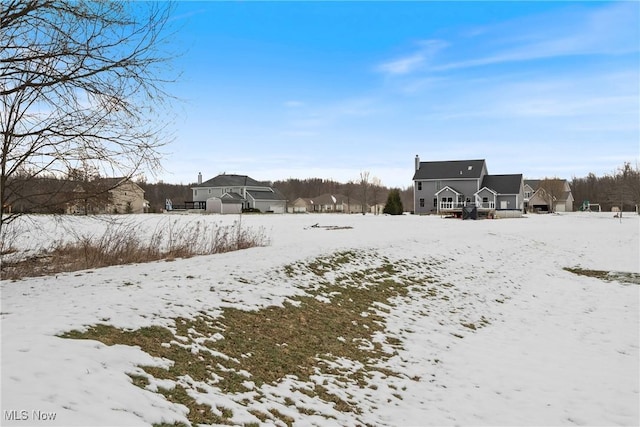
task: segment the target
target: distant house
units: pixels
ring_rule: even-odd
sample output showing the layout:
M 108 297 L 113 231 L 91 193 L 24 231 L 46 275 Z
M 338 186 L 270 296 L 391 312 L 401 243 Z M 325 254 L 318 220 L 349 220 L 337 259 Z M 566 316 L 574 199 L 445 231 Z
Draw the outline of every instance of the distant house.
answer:
M 284 213 L 286 209 L 286 199 L 280 192 L 270 186 L 255 180 L 246 175 L 222 174 L 203 182 L 201 174 L 199 174 L 197 186 L 192 187 L 193 195 L 193 206 L 206 209 L 206 211 L 216 213 L 238 213 L 243 210 L 254 209 L 263 212 Z
M 386 201 L 383 203 L 381 202 L 369 205 L 369 213 L 376 214 L 374 215 L 382 214 L 386 205 Z
M 328 213 L 362 213 L 362 206 L 361 202 L 353 198 L 338 194 L 331 194 L 327 193 L 311 198 L 299 198 L 295 200 L 289 208 L 289 212 L 296 213 L 305 212 Z
M 106 207 L 106 211 L 110 213 L 143 213 L 148 211 L 149 203 L 144 197 L 144 191 L 137 183 L 125 178 L 103 178 L 103 185 L 107 187 L 110 195 L 109 203 Z
M 574 200 L 569 183 L 566 179 L 549 179 L 541 180 L 524 180 L 525 209 L 529 212 L 571 212 L 574 210 L 573 206 Z
M 68 181 L 69 188 L 72 188 L 66 208 L 66 212 L 70 214 L 111 214 L 134 213 L 143 213 L 148 211 L 149 206 L 149 202 L 144 199 L 144 190 L 136 183 L 125 177 L 115 177 L 113 178 L 99 178 L 89 181 Z
M 109 178 L 93 177 L 89 179 L 64 179 L 35 177 L 27 180 L 14 180 L 7 189 L 6 210 L 23 213 L 64 214 L 83 214 L 143 213 L 148 211 L 148 202 L 144 198 L 144 190 L 136 183 L 125 177 Z
M 309 198 L 298 198 L 288 205 L 288 213 L 306 213 L 312 211 L 313 201 Z
M 464 207 L 474 207 L 481 212 L 502 211 L 510 216 L 518 216 L 524 209 L 524 190 L 522 174 L 492 175 L 488 174 L 485 160 L 465 160 L 421 162 L 417 155 L 415 159 L 414 188 L 414 213 L 419 214 L 446 214 L 461 215 Z

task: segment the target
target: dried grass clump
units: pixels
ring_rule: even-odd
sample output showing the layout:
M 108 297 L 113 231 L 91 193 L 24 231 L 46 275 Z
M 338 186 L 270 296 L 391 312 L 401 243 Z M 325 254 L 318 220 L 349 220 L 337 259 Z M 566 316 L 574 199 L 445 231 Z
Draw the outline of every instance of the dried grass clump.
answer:
M 26 259 L 9 261 L 1 264 L 0 279 L 14 279 L 25 277 L 31 277 L 118 265 L 150 262 L 164 259 L 171 260 L 201 255 L 221 253 L 267 245 L 269 241 L 263 229 L 243 228 L 239 221 L 227 226 L 216 226 L 197 221 L 181 225 L 170 221 L 159 224 L 148 238 L 142 237 L 138 223 L 109 223 L 102 234 L 74 233 L 71 241 L 54 243 L 52 247 Z

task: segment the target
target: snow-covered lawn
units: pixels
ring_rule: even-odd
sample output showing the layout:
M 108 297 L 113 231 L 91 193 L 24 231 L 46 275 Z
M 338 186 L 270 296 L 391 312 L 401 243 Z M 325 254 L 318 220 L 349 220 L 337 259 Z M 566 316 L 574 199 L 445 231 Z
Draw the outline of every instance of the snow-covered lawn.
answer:
M 341 284 L 345 278 L 361 278 L 364 287 L 396 277 L 398 286 L 407 288 L 386 301 L 377 301 L 360 316 L 381 316 L 380 331 L 362 345 L 378 345 L 387 356 L 377 358 L 362 382 L 345 380 L 334 372 L 364 369 L 361 361 L 344 357 L 334 358 L 334 371 L 318 368 L 307 378 L 286 374 L 273 383 L 256 383 L 257 373 L 241 372 L 247 379 L 245 392 L 225 393 L 211 381 L 207 383 L 186 376 L 178 381 L 197 402 L 211 406 L 226 422 L 239 424 L 352 425 L 640 425 L 639 314 L 640 216 L 629 214 L 620 221 L 607 214 L 532 215 L 521 219 L 462 221 L 437 217 L 350 215 L 244 215 L 241 226 L 265 230 L 271 245 L 222 254 L 61 274 L 1 283 L 2 425 L 139 425 L 189 423 L 186 408 L 151 390 L 174 387 L 177 381 L 150 377 L 140 366 L 170 367 L 175 361 L 150 356 L 138 347 L 58 337 L 71 331 L 86 331 L 95 325 L 108 325 L 130 331 L 159 325 L 176 332 L 176 319 L 216 318 L 234 308 L 257 312 L 271 306 L 286 308 L 300 303 L 305 295 L 330 306 L 337 292 L 322 294 L 322 286 Z M 75 217 L 56 222 L 47 217 L 35 217 L 31 232 L 14 236 L 13 247 L 33 252 L 67 236 L 71 221 L 74 231 L 98 231 L 106 221 Z M 139 223 L 139 233 L 151 233 L 158 223 L 198 221 L 230 225 L 238 216 L 145 215 L 121 217 Z M 629 273 L 610 281 L 570 273 L 566 267 Z M 303 392 L 316 385 L 356 408 L 346 412 L 325 396 Z M 182 344 L 195 354 L 206 349 L 196 331 L 190 330 L 189 345 Z M 321 275 L 315 269 L 323 259 L 328 267 Z M 346 332 L 335 330 L 335 340 L 344 341 Z M 178 345 L 183 338 L 161 344 L 166 347 Z M 147 378 L 140 388 L 131 378 Z M 315 225 L 339 227 L 332 231 Z M 224 340 L 224 332 L 214 339 Z

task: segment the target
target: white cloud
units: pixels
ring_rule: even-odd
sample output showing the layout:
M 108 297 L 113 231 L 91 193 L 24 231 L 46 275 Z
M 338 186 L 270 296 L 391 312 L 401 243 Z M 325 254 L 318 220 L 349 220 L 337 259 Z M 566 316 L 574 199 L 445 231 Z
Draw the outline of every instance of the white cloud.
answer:
M 377 71 L 391 75 L 400 75 L 409 74 L 421 69 L 428 64 L 437 53 L 448 46 L 448 45 L 445 41 L 433 39 L 435 40 L 424 40 L 419 42 L 417 51 L 400 58 L 395 59 L 381 64 L 376 67 Z
M 487 51 L 485 55 L 459 61 L 454 61 L 430 67 L 430 71 L 444 71 L 504 63 L 580 55 L 615 55 L 631 53 L 640 51 L 640 46 L 637 41 L 640 37 L 638 22 L 639 5 L 635 2 L 622 2 L 595 9 L 571 9 L 526 18 L 522 20 L 505 22 L 492 28 L 485 28 L 474 42 L 482 44 L 476 50 Z
M 284 103 L 284 105 L 285 107 L 290 108 L 299 108 L 305 106 L 305 103 L 300 101 L 294 100 L 289 100 Z
M 378 70 L 384 73 L 395 75 L 402 74 L 406 74 L 416 70 L 421 66 L 422 66 L 425 60 L 425 55 L 421 52 L 405 57 L 401 58 L 385 63 L 381 64 L 378 68 Z

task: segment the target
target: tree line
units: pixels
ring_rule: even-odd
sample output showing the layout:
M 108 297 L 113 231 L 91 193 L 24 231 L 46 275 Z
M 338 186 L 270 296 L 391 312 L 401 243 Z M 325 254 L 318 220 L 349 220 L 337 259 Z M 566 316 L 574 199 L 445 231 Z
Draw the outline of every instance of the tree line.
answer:
M 584 201 L 600 204 L 602 211 L 609 211 L 614 207 L 618 207 L 625 211 L 636 211 L 640 205 L 640 169 L 638 165 L 632 166 L 630 162 L 625 162 L 623 166 L 619 168 L 611 174 L 607 174 L 599 177 L 590 172 L 586 177 L 578 178 L 574 177 L 570 184 L 574 200 L 575 209 L 578 210 Z
M 305 179 L 291 178 L 284 180 L 269 181 L 262 183 L 276 189 L 291 203 L 299 198 L 313 198 L 324 194 L 341 195 L 371 206 L 381 205 L 377 213 L 383 213 L 383 206 L 387 202 L 390 191 L 397 190 L 400 201 L 394 200 L 394 205 L 401 204 L 408 211 L 413 204 L 413 186 L 402 189 L 395 189 L 384 186 L 377 177 L 370 178 L 368 173 L 364 172 L 358 178 L 344 183 L 330 179 L 318 178 L 309 178 Z M 171 184 L 162 182 L 151 183 L 141 180 L 136 182 L 145 192 L 145 198 L 149 203 L 151 212 L 160 212 L 164 209 L 166 199 L 170 199 L 175 203 L 181 203 L 192 200 L 192 187 L 197 184 Z
M 325 194 L 341 195 L 356 200 L 366 206 L 379 206 L 379 209 L 374 208 L 374 213 L 381 214 L 384 209 L 381 205 L 385 205 L 388 201 L 390 192 L 397 190 L 398 201 L 394 193 L 394 206 L 400 204 L 406 208 L 413 205 L 413 186 L 402 189 L 386 187 L 378 177 L 372 177 L 368 171 L 364 171 L 355 179 L 344 183 L 329 179 L 317 178 L 310 178 L 304 179 L 292 178 L 270 182 L 271 186 L 281 192 L 290 203 L 299 198 L 313 198 Z

